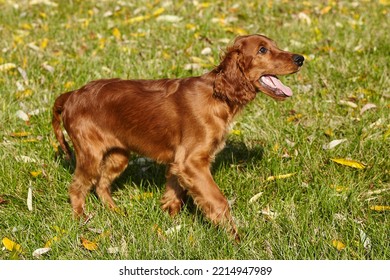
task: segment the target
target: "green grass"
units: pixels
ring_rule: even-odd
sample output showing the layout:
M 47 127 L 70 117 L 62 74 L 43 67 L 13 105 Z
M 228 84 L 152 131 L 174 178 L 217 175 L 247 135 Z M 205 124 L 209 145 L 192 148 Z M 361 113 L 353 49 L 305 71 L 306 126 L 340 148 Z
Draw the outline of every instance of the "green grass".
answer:
M 7 250 L 0 251 L 0 259 L 33 259 L 32 252 L 51 240 L 51 250 L 40 259 L 390 259 L 390 230 L 389 211 L 376 211 L 369 208 L 376 205 L 390 206 L 390 149 L 389 12 L 389 1 L 266 1 L 271 4 L 260 4 L 254 1 L 211 1 L 203 5 L 183 1 L 128 1 L 63 1 L 56 7 L 43 4 L 30 6 L 27 1 L 0 0 L 0 64 L 13 63 L 17 68 L 0 71 L 0 239 L 7 238 L 21 245 L 23 252 L 15 254 Z M 113 213 L 104 207 L 93 194 L 87 198 L 87 212 L 95 214 L 86 226 L 72 219 L 67 190 L 72 174 L 72 167 L 55 158 L 54 136 L 51 130 L 51 106 L 61 92 L 77 88 L 91 80 L 106 77 L 139 78 L 183 77 L 201 74 L 218 64 L 221 51 L 240 33 L 262 33 L 274 39 L 281 48 L 306 55 L 305 65 L 299 74 L 281 78 L 294 90 L 294 96 L 281 104 L 260 93 L 237 119 L 225 150 L 217 157 L 213 170 L 216 182 L 230 201 L 242 238 L 242 244 L 234 245 L 223 230 L 211 225 L 190 201 L 177 218 L 173 219 L 161 211 L 159 202 L 164 189 L 164 167 L 152 163 L 132 164 L 115 184 L 113 196 L 124 214 Z M 350 158 L 366 164 L 366 169 L 356 169 L 334 163 L 330 158 Z M 157 21 L 154 12 L 181 17 L 180 22 Z M 97 249 L 89 252 L 81 245 L 81 237 L 98 243 Z M 331 150 L 324 150 L 322 146 L 337 138 L 348 140 Z M 40 109 L 27 123 L 16 116 L 18 110 L 30 113 Z M 33 210 L 29 212 L 26 202 L 29 184 L 33 189 Z M 185 70 L 185 64 L 200 62 L 194 56 L 202 60 L 200 69 Z M 296 173 L 289 178 L 267 181 L 268 176 Z M 377 107 L 360 114 L 360 110 L 369 102 Z M 371 245 L 365 247 L 361 237 L 361 231 L 368 236 Z M 332 244 L 335 239 L 346 246 L 338 251 Z M 170 235 L 163 232 L 180 225 L 180 230 Z M 29 132 L 27 137 L 12 137 L 15 132 Z M 249 203 L 250 199 L 259 192 L 263 193 L 255 202 Z M 200 54 L 207 46 L 213 51 L 209 54 Z M 26 156 L 35 162 L 24 162 L 19 156 Z M 342 101 L 354 102 L 356 108 L 345 105 Z M 339 193 L 331 186 L 342 186 Z M 276 215 L 271 216 L 263 213 L 269 210 Z M 41 172 L 36 178 L 30 172 Z

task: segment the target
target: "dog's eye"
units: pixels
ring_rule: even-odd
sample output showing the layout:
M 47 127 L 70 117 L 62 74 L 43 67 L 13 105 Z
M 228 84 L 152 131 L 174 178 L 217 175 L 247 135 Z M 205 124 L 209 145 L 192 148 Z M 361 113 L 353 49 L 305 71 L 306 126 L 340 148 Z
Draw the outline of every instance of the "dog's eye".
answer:
M 263 54 L 267 53 L 268 49 L 264 47 L 262 47 L 259 49 L 259 53 Z

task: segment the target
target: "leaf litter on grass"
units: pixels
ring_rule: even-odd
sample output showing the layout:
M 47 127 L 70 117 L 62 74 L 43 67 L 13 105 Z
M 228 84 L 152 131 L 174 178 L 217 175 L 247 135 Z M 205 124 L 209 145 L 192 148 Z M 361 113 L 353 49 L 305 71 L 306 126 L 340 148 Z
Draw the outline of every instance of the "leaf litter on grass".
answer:
M 160 25 L 175 21 L 179 22 L 177 19 L 168 17 L 171 15 L 169 4 L 163 8 L 155 8 L 159 1 L 152 4 L 146 3 L 148 9 L 139 9 L 138 14 L 126 14 L 127 7 L 122 2 L 118 2 L 115 8 L 111 7 L 112 11 L 106 14 L 110 21 L 108 25 L 110 26 L 108 36 L 104 38 L 104 33 L 100 32 L 96 41 L 97 48 L 99 48 L 100 39 L 104 39 L 106 50 L 110 41 L 124 44 L 129 37 L 131 42 L 138 39 L 130 38 L 133 37 L 125 32 L 123 26 L 118 23 L 118 17 L 124 15 L 124 21 L 129 18 L 131 20 L 123 23 L 127 26 L 132 25 L 136 26 L 137 21 L 142 23 L 140 24 L 148 24 L 152 21 L 156 21 L 160 17 L 166 20 L 162 20 Z M 336 27 L 341 24 L 345 26 L 349 25 L 358 29 L 360 22 L 365 23 L 367 22 L 360 20 L 354 12 L 348 12 L 346 5 L 347 1 L 342 1 L 336 5 L 332 3 L 328 4 L 317 4 L 310 2 L 305 2 L 303 10 L 297 12 L 293 17 L 296 17 L 298 21 L 304 23 L 307 29 L 310 25 L 310 29 L 317 41 L 315 42 L 322 42 L 327 39 L 325 33 L 320 26 L 317 26 L 318 20 L 315 18 L 317 14 L 331 16 L 336 16 L 338 12 L 342 12 L 343 16 L 347 17 L 351 19 L 351 23 L 345 22 L 340 23 L 336 21 Z M 240 18 L 244 12 L 243 5 L 245 4 L 240 3 L 229 8 L 229 11 L 233 14 L 232 19 L 230 17 L 225 17 L 220 13 L 215 13 L 213 20 L 216 26 L 219 26 L 221 30 L 226 33 L 236 32 L 235 34 L 247 33 L 254 29 L 249 26 L 239 25 Z M 33 43 L 28 45 L 23 46 L 30 51 L 33 50 L 34 55 L 42 55 L 43 51 L 47 51 L 54 45 L 60 43 L 57 48 L 68 45 L 66 41 L 60 42 L 54 42 L 54 39 L 42 38 L 34 38 Z M 197 21 L 185 22 L 187 19 L 180 14 L 180 24 L 195 33 L 199 33 L 192 35 L 201 38 L 203 37 L 198 34 L 203 32 L 199 27 Z M 207 10 L 212 11 L 214 4 L 209 2 L 199 3 L 195 1 L 193 4 L 200 17 L 204 16 Z M 51 60 L 47 60 L 45 66 L 40 66 L 42 71 L 47 71 L 46 74 L 53 73 L 54 66 L 57 72 L 63 71 L 57 66 L 59 62 L 55 63 Z M 356 104 L 359 109 L 363 103 L 344 97 L 339 97 L 347 102 L 352 102 L 349 104 L 344 104 L 345 106 L 350 107 L 349 111 L 354 113 L 356 117 L 359 113 L 354 104 Z M 18 66 L 15 63 L 14 67 L 9 70 L 3 70 L 6 71 L 14 72 L 17 74 L 18 68 L 25 69 L 24 74 L 28 73 L 30 81 L 34 79 L 32 74 L 34 69 L 30 69 L 23 64 L 18 62 Z M 230 40 L 231 33 L 227 35 L 223 34 L 219 35 L 208 35 L 213 42 L 223 43 L 223 40 Z M 371 106 L 363 106 L 360 111 L 360 115 L 365 114 L 364 117 L 368 117 L 372 114 L 366 112 L 375 108 Z M 323 46 L 322 51 L 330 54 L 337 51 L 336 46 Z M 387 206 L 378 204 L 376 205 L 370 206 L 373 211 L 387 211 Z M 93 13 L 98 13 L 99 11 L 106 13 L 106 12 L 101 3 L 93 8 Z M 52 3 L 51 1 L 45 0 L 31 2 L 41 2 L 41 4 L 46 5 L 45 9 L 52 7 L 57 7 L 46 3 Z M 342 143 L 332 142 L 325 144 L 328 148 L 333 149 Z M 148 30 L 140 28 L 139 30 L 135 30 L 137 34 L 144 36 L 148 34 Z M 67 25 L 71 26 L 74 30 L 78 30 L 79 26 L 79 22 L 76 24 L 68 20 Z M 270 181 L 289 177 L 282 177 L 287 174 L 282 174 L 280 175 L 270 176 Z M 44 25 L 46 18 L 50 19 L 50 14 L 46 9 L 45 12 L 40 12 L 46 15 L 41 17 Z M 195 61 L 194 64 L 198 64 L 202 68 L 201 64 L 209 63 L 208 59 L 202 58 L 202 60 Z M 26 30 L 33 30 L 35 27 L 35 23 L 25 23 Z M 291 119 L 291 122 L 298 122 L 304 117 L 298 114 Z M 386 139 L 390 134 L 390 128 L 384 128 L 383 138 Z M 23 90 L 19 97 L 23 98 L 29 98 L 30 91 L 26 91 L 24 94 Z M 307 48 L 311 45 L 304 42 L 299 42 L 302 46 L 296 45 L 298 48 Z M 312 59 L 314 62 L 320 57 L 314 53 L 313 55 L 308 56 L 308 60 Z M 347 137 L 352 140 L 351 136 L 345 133 L 340 134 L 334 126 L 335 134 L 344 135 L 341 137 Z M 18 61 L 15 60 L 8 59 L 4 57 L 4 59 L 0 58 L 0 63 L 11 62 Z M 22 110 L 28 117 L 28 121 L 31 116 L 29 111 L 22 108 Z M 79 82 L 75 78 L 73 83 L 66 85 L 70 88 Z M 324 81 L 325 86 L 330 88 L 333 86 L 329 81 Z M 85 26 L 88 27 L 87 21 L 80 22 L 80 26 L 82 25 L 85 31 Z M 82 9 L 84 8 L 81 3 L 79 10 L 83 13 L 87 14 L 87 11 Z M 28 157 L 22 158 L 18 156 L 18 160 L 23 161 L 29 161 Z M 256 194 L 251 199 L 253 198 L 252 202 L 259 198 L 261 194 Z M 28 41 L 25 36 L 20 40 L 26 40 L 24 41 L 29 44 L 32 40 Z M 358 46 L 357 51 L 365 49 L 365 46 Z M 145 199 L 149 196 L 147 194 L 145 198 L 142 194 L 138 199 Z M 373 110 L 372 115 L 381 109 L 380 108 Z M 153 12 L 159 11 L 160 15 L 153 15 Z M 89 21 L 89 26 L 91 27 L 94 21 Z M 384 117 L 382 125 L 386 123 L 386 119 Z M 336 186 L 336 191 L 340 188 L 344 186 Z M 269 3 L 268 5 L 275 5 L 276 8 L 276 2 L 274 3 Z M 222 35 L 225 37 L 219 40 L 218 36 L 222 37 Z M 86 43 L 86 47 L 91 48 L 91 46 Z M 25 84 L 25 90 L 30 89 Z M 244 129 L 238 133 L 240 133 L 240 134 L 244 133 Z M 300 139 L 296 139 L 298 144 L 300 143 Z M 139 17 L 132 22 L 131 19 Z M 50 37 L 46 32 L 44 36 Z M 116 27 L 119 32 L 115 31 L 114 27 Z M 64 58 L 67 54 L 63 51 Z M 389 2 L 387 1 L 379 1 L 379 3 L 384 2 Z M 74 31 L 68 28 L 67 28 L 68 31 Z M 38 172 L 37 169 L 31 172 Z M 23 72 L 19 72 L 23 77 Z M 304 118 L 308 118 L 307 113 Z M 331 185 L 328 181 L 326 185 Z M 90 240 L 94 243 L 94 238 Z M 253 5 L 252 1 L 251 3 L 246 4 Z M 272 18 L 270 18 L 270 22 L 272 23 Z M 342 139 L 333 140 L 333 141 L 342 140 Z M 54 51 L 52 55 L 56 55 Z M 337 67 L 336 63 L 333 67 Z M 63 82 L 61 82 L 61 86 L 63 86 Z M 92 31 L 90 36 L 93 36 Z M 120 30 L 124 33 L 122 34 L 119 30 Z M 20 39 L 15 38 L 16 41 Z M 23 20 L 24 16 L 20 19 Z M 263 211 L 269 213 L 269 211 Z M 362 168 L 354 167 L 360 169 Z

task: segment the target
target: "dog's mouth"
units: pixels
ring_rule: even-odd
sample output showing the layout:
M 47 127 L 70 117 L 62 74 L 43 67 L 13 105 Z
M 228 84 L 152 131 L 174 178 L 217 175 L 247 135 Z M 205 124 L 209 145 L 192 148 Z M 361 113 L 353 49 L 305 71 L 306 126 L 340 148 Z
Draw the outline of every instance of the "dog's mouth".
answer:
M 274 98 L 275 99 L 282 100 L 293 95 L 292 91 L 289 87 L 284 85 L 276 76 L 270 75 L 264 75 L 260 77 L 259 82 L 260 87 L 259 88 L 262 92 Z

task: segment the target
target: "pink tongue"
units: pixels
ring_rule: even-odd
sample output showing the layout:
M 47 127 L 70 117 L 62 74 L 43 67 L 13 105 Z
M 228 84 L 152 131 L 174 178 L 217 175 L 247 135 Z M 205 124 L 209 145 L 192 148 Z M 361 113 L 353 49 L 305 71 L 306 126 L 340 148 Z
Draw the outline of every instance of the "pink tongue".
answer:
M 279 79 L 273 76 L 267 75 L 266 76 L 262 76 L 261 78 L 263 82 L 272 88 L 275 88 L 281 91 L 284 95 L 288 96 L 292 96 L 293 94 L 291 89 L 283 84 L 282 83 Z

